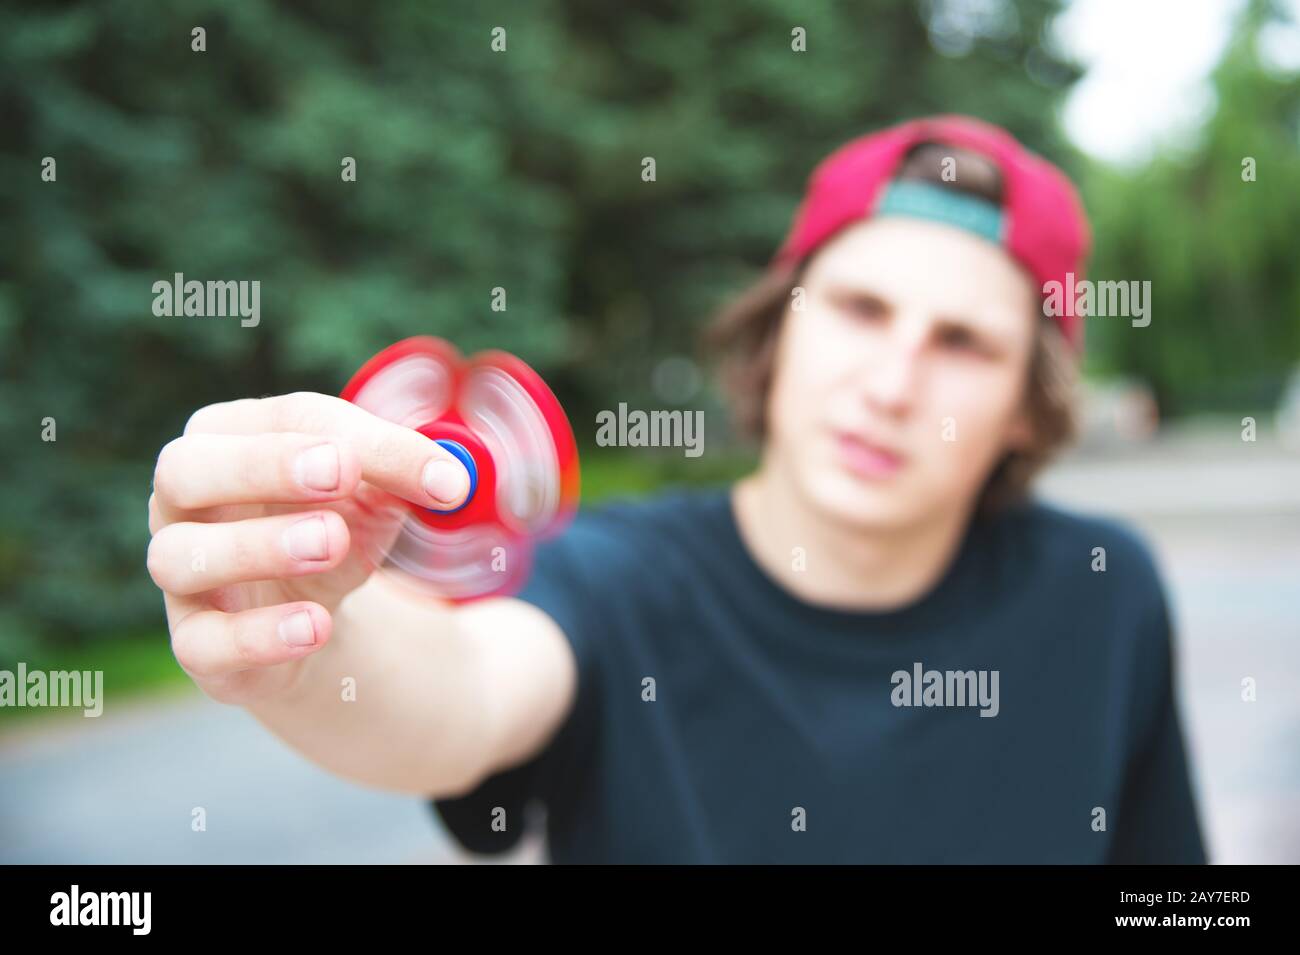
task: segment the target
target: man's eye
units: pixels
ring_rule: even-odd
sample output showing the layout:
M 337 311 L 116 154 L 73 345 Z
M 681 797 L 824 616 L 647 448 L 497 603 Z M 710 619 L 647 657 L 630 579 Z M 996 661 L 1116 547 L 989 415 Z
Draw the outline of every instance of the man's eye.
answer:
M 887 310 L 881 300 L 872 296 L 849 296 L 844 301 L 844 306 L 846 311 L 858 317 L 875 319 L 885 315 Z
M 959 328 L 950 328 L 939 333 L 939 342 L 942 347 L 956 351 L 966 351 L 977 352 L 981 350 L 980 342 L 969 332 Z

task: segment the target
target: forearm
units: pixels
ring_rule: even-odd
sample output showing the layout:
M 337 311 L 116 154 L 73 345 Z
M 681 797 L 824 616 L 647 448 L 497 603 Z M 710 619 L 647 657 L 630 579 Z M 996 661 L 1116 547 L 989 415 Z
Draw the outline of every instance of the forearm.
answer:
M 366 785 L 424 796 L 453 795 L 470 787 L 485 771 L 491 755 L 483 646 L 459 625 L 456 610 L 400 591 L 378 576 L 346 598 L 335 613 L 330 642 L 306 660 L 291 690 L 281 697 L 248 706 L 250 713 L 284 741 L 324 769 Z

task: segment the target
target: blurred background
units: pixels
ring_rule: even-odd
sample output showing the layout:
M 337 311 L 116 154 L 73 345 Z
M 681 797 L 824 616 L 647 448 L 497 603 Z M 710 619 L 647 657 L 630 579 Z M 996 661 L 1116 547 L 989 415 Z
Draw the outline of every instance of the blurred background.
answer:
M 0 862 L 344 862 L 461 860 L 425 803 L 353 787 L 302 761 L 240 710 L 213 704 L 191 687 L 170 654 L 159 595 L 144 569 L 147 499 L 157 452 L 204 403 L 303 389 L 336 393 L 364 359 L 401 336 L 442 334 L 468 353 L 487 346 L 514 351 L 541 371 L 565 403 L 583 445 L 584 501 L 739 475 L 752 459 L 730 436 L 695 345 L 703 321 L 761 270 L 783 235 L 813 164 L 835 146 L 870 129 L 928 112 L 967 112 L 1001 124 L 1077 178 L 1097 234 L 1090 278 L 1151 281 L 1151 326 L 1101 318 L 1088 324 L 1086 436 L 1044 481 L 1045 496 L 1135 522 L 1155 547 L 1175 602 L 1181 702 L 1213 862 L 1300 862 L 1300 269 L 1300 4 L 1259 0 L 970 0 L 702 3 L 679 0 L 349 4 L 173 2 L 161 8 L 123 1 L 91 4 L 10 3 L 0 18 L 0 669 L 103 669 L 107 705 L 97 720 L 73 710 L 0 708 Z M 592 448 L 595 412 L 618 405 L 705 409 L 706 454 Z M 175 274 L 262 282 L 261 323 L 153 316 L 151 284 Z M 207 832 L 190 830 L 192 807 L 207 808 Z M 342 157 L 356 158 L 356 182 L 341 181 Z M 644 156 L 656 157 L 657 181 L 641 181 Z M 57 181 L 40 180 L 44 156 L 57 160 Z M 492 310 L 492 288 L 508 289 L 507 310 Z M 505 27 L 506 51 L 491 50 L 493 28 Z M 44 418 L 56 420 L 57 441 L 41 441 Z M 191 29 L 202 26 L 207 50 L 192 51 Z M 794 29 L 806 30 L 806 52 L 791 50 Z M 1244 678 L 1257 683 L 1256 701 L 1242 701 Z M 536 841 L 514 859 L 537 858 Z

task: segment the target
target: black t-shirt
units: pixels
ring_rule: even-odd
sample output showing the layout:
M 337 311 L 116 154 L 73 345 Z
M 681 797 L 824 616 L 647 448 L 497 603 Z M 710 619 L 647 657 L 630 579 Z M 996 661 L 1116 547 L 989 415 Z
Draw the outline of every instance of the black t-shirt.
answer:
M 1170 624 L 1162 583 L 1145 545 L 1121 526 L 1029 502 L 989 520 L 974 520 L 940 582 L 918 601 L 887 613 L 846 611 L 804 603 L 756 564 L 739 535 L 728 490 L 682 491 L 585 510 L 563 535 L 540 546 L 533 575 L 520 597 L 552 615 L 573 647 L 579 670 L 577 701 L 561 728 L 541 754 L 489 778 L 468 795 L 433 802 L 449 829 L 472 852 L 504 851 L 516 844 L 525 826 L 525 806 L 544 806 L 550 859 L 555 862 L 747 863 L 751 862 L 992 863 L 1201 862 L 1205 859 L 1174 696 Z M 791 556 L 816 574 L 817 553 Z

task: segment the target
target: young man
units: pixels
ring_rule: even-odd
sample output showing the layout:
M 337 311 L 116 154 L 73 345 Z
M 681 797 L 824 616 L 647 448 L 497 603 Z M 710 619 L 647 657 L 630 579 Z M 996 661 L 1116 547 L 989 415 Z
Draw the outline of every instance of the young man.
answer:
M 360 566 L 352 508 L 358 496 L 388 492 L 428 506 L 455 507 L 468 490 L 465 474 L 430 442 L 325 395 L 298 394 L 205 407 L 160 455 L 151 507 L 150 570 L 165 594 L 177 659 L 212 697 L 246 706 L 268 727 L 320 765 L 361 782 L 427 796 L 466 847 L 490 853 L 516 844 L 530 804 L 545 806 L 551 858 L 561 862 L 1192 862 L 1205 860 L 1175 703 L 1170 625 L 1162 583 L 1144 545 L 1116 524 L 1066 514 L 1025 498 L 1029 477 L 1071 433 L 1070 390 L 1083 317 L 1044 308 L 1046 284 L 1082 270 L 1089 234 L 1074 191 L 1060 173 L 1000 130 L 965 118 L 939 116 L 852 141 L 817 168 L 791 231 L 762 281 L 720 318 L 712 333 L 740 419 L 763 441 L 758 471 L 726 490 L 683 492 L 586 511 L 566 534 L 541 546 L 532 578 L 519 596 L 450 609 L 411 597 Z M 204 573 L 190 570 L 194 547 L 209 555 Z M 356 700 L 341 703 L 340 686 L 351 677 Z

